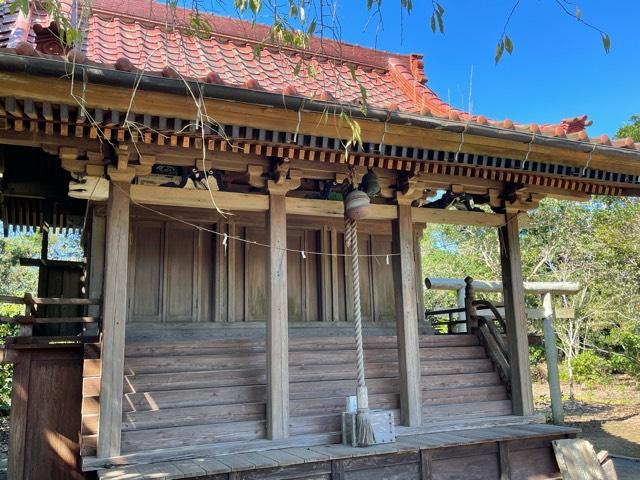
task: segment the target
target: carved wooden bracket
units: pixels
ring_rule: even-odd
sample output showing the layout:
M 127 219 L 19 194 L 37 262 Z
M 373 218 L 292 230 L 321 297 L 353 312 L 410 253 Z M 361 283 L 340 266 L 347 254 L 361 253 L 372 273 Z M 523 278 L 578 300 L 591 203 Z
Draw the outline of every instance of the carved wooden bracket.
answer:
M 282 180 L 281 183 L 278 183 L 274 180 L 269 180 L 267 183 L 267 188 L 270 194 L 282 195 L 286 195 L 287 192 L 294 190 L 300 187 L 302 178 L 302 171 L 297 169 L 289 169 L 288 178 Z
M 250 186 L 261 189 L 266 187 L 266 179 L 263 177 L 264 173 L 264 165 L 247 165 L 247 174 L 249 178 L 248 182 Z

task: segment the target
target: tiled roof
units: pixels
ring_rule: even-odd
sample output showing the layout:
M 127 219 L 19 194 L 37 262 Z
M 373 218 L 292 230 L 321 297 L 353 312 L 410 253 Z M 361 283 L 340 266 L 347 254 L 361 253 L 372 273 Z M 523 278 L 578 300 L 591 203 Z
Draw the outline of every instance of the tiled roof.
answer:
M 235 87 L 355 105 L 362 99 L 361 86 L 366 90 L 368 107 L 426 115 L 457 121 L 469 122 L 557 137 L 640 150 L 640 146 L 629 139 L 610 140 L 607 136 L 589 138 L 584 128 L 591 123 L 585 115 L 568 118 L 554 124 L 518 124 L 509 119 L 500 121 L 488 119 L 481 115 L 472 115 L 454 108 L 439 98 L 428 86 L 421 55 L 400 55 L 313 37 L 308 51 L 266 44 L 257 57 L 254 48 L 267 37 L 269 27 L 227 17 L 207 15 L 213 33 L 207 38 L 186 35 L 179 27 L 186 24 L 187 11 L 178 9 L 174 16 L 166 5 L 154 1 L 92 0 L 92 9 L 86 24 L 86 35 L 82 49 L 88 61 L 121 70 L 135 71 L 144 70 L 147 74 L 193 79 Z M 17 53 L 33 53 L 23 41 L 35 45 L 34 25 L 49 25 L 46 13 L 35 10 L 28 16 L 11 14 L 5 2 L 0 7 L 0 49 L 17 48 Z M 77 0 L 63 0 L 70 13 Z M 356 82 L 352 77 L 352 68 L 355 72 Z

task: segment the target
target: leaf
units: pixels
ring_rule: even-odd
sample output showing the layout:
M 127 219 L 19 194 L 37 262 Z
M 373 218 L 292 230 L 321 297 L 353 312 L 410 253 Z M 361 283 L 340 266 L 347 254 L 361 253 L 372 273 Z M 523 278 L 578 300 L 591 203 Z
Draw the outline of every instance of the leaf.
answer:
M 609 53 L 611 45 L 611 41 L 609 35 L 605 33 L 601 33 L 602 40 L 604 49 L 606 53 Z
M 296 65 L 294 68 L 293 73 L 296 77 L 297 76 L 301 73 L 300 72 L 302 65 L 302 60 L 300 60 Z
M 300 6 L 299 11 L 300 20 L 303 24 L 305 22 L 306 16 L 306 12 L 303 6 Z
M 353 81 L 357 83 L 357 80 L 355 66 L 354 64 L 348 64 L 348 67 Z
M 436 2 L 436 7 L 439 14 L 442 15 L 444 14 L 445 10 L 440 3 Z
M 582 16 L 582 12 L 580 8 L 576 4 L 576 9 L 575 16 L 577 20 L 581 20 Z
M 312 36 L 315 31 L 317 24 L 315 17 L 310 23 L 309 28 L 308 26 L 307 33 Z
M 250 9 L 253 14 L 258 14 L 261 9 L 261 0 L 250 0 L 249 3 Z
M 513 50 L 513 45 L 512 41 L 508 35 L 505 35 L 504 40 L 504 47 L 508 54 L 512 54 Z
M 432 14 L 431 17 L 430 25 L 433 32 L 434 34 L 436 31 L 436 23 L 435 14 Z
M 438 12 L 436 12 L 436 16 L 440 33 L 444 34 L 444 25 L 442 13 Z
M 367 93 L 367 91 L 365 87 L 361 84 L 359 87 L 360 87 L 360 91 L 362 99 L 362 100 L 366 102 L 367 98 L 368 98 Z
M 503 40 L 500 40 L 497 45 L 496 49 L 495 58 L 495 63 L 498 64 L 503 55 L 505 46 Z
M 359 86 L 360 90 L 361 98 L 360 112 L 361 110 L 362 114 L 366 116 L 367 114 L 367 91 L 365 87 L 361 84 Z
M 327 126 L 329 115 L 328 109 L 325 108 L 323 111 L 321 118 L 322 123 Z

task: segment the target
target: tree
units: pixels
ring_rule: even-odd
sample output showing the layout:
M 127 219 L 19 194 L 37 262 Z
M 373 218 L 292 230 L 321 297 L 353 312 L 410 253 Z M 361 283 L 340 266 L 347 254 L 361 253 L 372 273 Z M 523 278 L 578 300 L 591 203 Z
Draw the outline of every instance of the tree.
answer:
M 335 13 L 340 0 L 285 0 L 281 2 L 256 0 L 218 0 L 218 5 L 232 7 L 239 16 L 247 16 L 253 21 L 269 21 L 271 27 L 266 42 L 302 48 L 308 46 L 311 35 L 327 36 L 339 42 L 340 20 Z M 427 12 L 425 22 L 433 33 L 445 34 L 445 12 L 446 0 L 416 0 L 415 4 L 413 0 L 385 0 L 384 4 L 393 3 L 400 7 L 402 14 L 413 14 L 415 5 L 417 11 Z M 189 11 L 185 24 L 179 26 L 192 35 L 209 36 L 213 30 L 205 13 L 209 4 L 204 0 L 166 0 L 168 7 L 175 12 L 179 6 L 186 6 Z M 78 16 L 75 22 L 65 14 L 62 0 L 41 0 L 40 3 L 65 33 L 64 41 L 71 46 L 81 41 L 82 30 L 79 26 L 82 22 L 83 15 Z M 609 34 L 594 24 L 585 20 L 581 8 L 576 4 L 567 0 L 553 0 L 556 12 L 571 18 L 600 36 L 604 50 L 608 53 L 611 46 L 611 39 Z M 499 35 L 495 52 L 495 62 L 499 62 L 504 53 L 512 54 L 515 45 L 509 34 L 510 21 L 517 13 L 522 0 L 512 0 L 510 8 L 505 8 L 505 19 L 502 31 Z M 382 7 L 384 0 L 361 0 L 363 14 L 376 19 L 380 27 L 383 21 Z M 11 10 L 14 14 L 18 9 L 28 15 L 32 2 L 28 0 L 13 0 Z M 91 7 L 91 0 L 86 0 L 84 7 L 85 16 Z M 168 18 L 167 25 L 175 27 L 177 23 Z
M 631 137 L 635 142 L 640 142 L 640 114 L 636 114 L 631 116 L 629 121 L 624 125 L 616 132 L 616 136 L 620 138 L 627 137 Z

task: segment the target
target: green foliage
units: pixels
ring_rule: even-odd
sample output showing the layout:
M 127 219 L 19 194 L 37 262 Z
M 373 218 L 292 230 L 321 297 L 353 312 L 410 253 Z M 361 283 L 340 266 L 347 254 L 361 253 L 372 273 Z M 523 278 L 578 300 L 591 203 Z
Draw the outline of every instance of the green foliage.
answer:
M 545 347 L 542 345 L 529 345 L 529 357 L 530 365 L 533 366 L 540 365 L 546 361 L 545 352 Z
M 572 362 L 573 371 L 575 380 L 581 383 L 601 383 L 605 381 L 610 372 L 607 360 L 598 355 L 592 350 L 585 350 L 577 355 Z
M 26 292 L 37 293 L 38 277 L 38 269 L 33 267 L 26 267 L 20 266 L 20 258 L 39 258 L 41 247 L 41 236 L 37 234 L 28 234 L 26 235 L 11 235 L 6 238 L 0 236 L 0 279 L 0 295 L 21 296 Z M 70 260 L 83 258 L 83 252 L 79 245 L 79 235 L 60 236 L 50 235 L 49 258 Z M 12 365 L 0 365 L 0 414 L 8 412 L 10 403 L 11 381 L 13 369 Z M 0 316 L 13 316 L 22 314 L 24 309 L 23 305 L 7 304 L 0 304 Z M 6 337 L 15 335 L 18 327 L 0 323 L 0 343 L 4 343 Z
M 619 129 L 616 133 L 616 137 L 622 138 L 627 137 L 631 137 L 635 142 L 640 142 L 640 114 L 636 114 L 631 116 L 629 121 Z
M 557 319 L 555 325 L 559 339 L 559 346 L 565 359 L 564 375 L 568 378 L 567 361 L 571 359 L 576 381 L 599 381 L 599 377 L 610 373 L 623 373 L 640 377 L 640 241 L 640 202 L 636 199 L 596 197 L 589 202 L 571 202 L 545 199 L 533 213 L 529 227 L 521 232 L 523 275 L 527 281 L 576 281 L 584 288 L 575 296 L 556 296 L 556 306 L 575 309 L 576 315 L 574 319 Z M 500 279 L 499 246 L 494 229 L 437 225 L 429 225 L 422 242 L 424 276 L 463 278 L 468 275 L 482 279 Z M 453 292 L 425 291 L 425 302 L 428 309 L 456 306 L 456 298 Z M 535 346 L 529 354 L 532 366 L 543 359 L 543 349 Z M 540 297 L 532 295 L 527 297 L 528 307 L 539 307 Z M 529 322 L 529 330 L 540 333 L 541 327 L 537 322 Z M 593 367 L 597 372 L 588 372 Z

